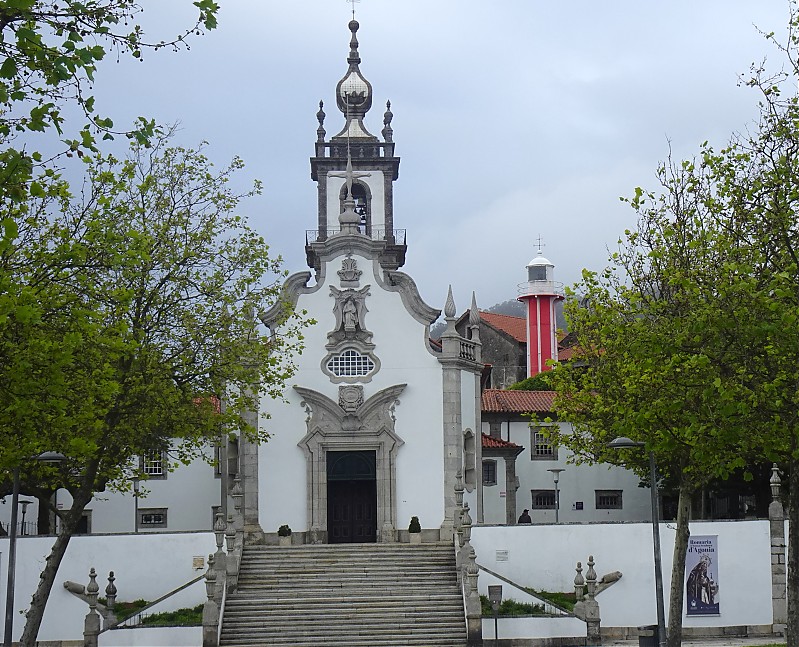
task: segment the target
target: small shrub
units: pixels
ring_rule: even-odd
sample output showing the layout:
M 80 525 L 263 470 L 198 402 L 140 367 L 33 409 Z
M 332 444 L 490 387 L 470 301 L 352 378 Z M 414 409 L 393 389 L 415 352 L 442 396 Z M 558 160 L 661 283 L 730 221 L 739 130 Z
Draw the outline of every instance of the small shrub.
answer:
M 287 524 L 281 525 L 278 530 L 278 536 L 283 537 L 288 537 L 292 535 L 292 531 L 290 527 Z
M 545 615 L 544 606 L 540 604 L 535 604 L 518 602 L 512 599 L 506 599 L 502 601 L 498 610 L 498 616 L 502 617 L 540 615 Z M 493 617 L 494 612 L 488 597 L 483 595 L 481 598 L 481 605 L 482 615 L 486 617 Z
M 197 626 L 202 625 L 202 619 L 203 603 L 193 608 L 184 608 L 169 612 L 156 613 L 142 618 L 141 626 L 154 626 L 158 627 L 177 626 Z
M 150 603 L 143 599 L 138 599 L 131 602 L 119 601 L 115 603 L 114 611 L 118 621 L 120 622 L 134 615 L 148 604 Z M 107 599 L 99 597 L 98 600 L 99 604 L 107 605 Z
M 421 533 L 422 530 L 418 516 L 412 516 L 408 529 L 409 533 Z
M 575 592 L 552 592 L 534 589 L 524 587 L 529 593 L 534 594 L 568 611 L 573 611 L 576 600 Z

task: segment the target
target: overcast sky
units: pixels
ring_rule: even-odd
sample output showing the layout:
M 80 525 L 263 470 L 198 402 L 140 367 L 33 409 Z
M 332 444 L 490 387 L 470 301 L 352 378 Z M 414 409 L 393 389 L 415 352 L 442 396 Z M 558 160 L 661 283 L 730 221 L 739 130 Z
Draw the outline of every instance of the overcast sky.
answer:
M 473 289 L 482 308 L 514 297 L 541 235 L 545 254 L 556 266 L 556 279 L 569 285 L 579 279 L 582 268 L 601 269 L 623 230 L 636 224 L 632 210 L 618 201 L 639 186 L 655 188 L 654 171 L 671 146 L 676 157 L 692 156 L 704 140 L 721 145 L 756 116 L 757 93 L 737 84 L 752 64 L 767 58 L 774 69 L 782 67 L 782 57 L 756 30 L 783 32 L 787 21 L 788 0 L 615 0 L 607 2 L 516 0 L 364 0 L 356 5 L 363 75 L 374 85 L 374 105 L 365 122 L 373 133 L 380 133 L 385 100 L 391 99 L 396 152 L 402 159 L 395 194 L 395 227 L 407 229 L 408 253 L 404 270 L 414 277 L 426 302 L 441 309 L 451 282 L 459 311 L 467 307 Z M 193 41 L 191 51 L 148 53 L 143 61 L 106 62 L 95 79 L 98 109 L 123 127 L 139 115 L 183 124 L 177 142 L 189 146 L 208 140 L 210 157 L 220 164 L 237 154 L 247 162 L 245 177 L 263 179 L 264 194 L 243 204 L 241 209 L 293 272 L 305 270 L 304 231 L 316 228 L 316 188 L 309 175 L 319 99 L 325 100 L 328 136 L 344 125 L 334 101 L 334 87 L 347 69 L 350 4 L 344 0 L 220 0 L 219 29 Z M 144 28 L 155 39 L 164 38 L 194 15 L 190 0 L 145 0 Z

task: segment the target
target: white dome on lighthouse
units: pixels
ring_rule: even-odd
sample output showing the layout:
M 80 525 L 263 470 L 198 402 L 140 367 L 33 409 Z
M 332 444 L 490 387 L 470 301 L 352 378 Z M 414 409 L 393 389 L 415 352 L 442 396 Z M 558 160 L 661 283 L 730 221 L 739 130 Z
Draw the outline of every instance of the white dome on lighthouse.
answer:
M 528 268 L 532 266 L 547 266 L 554 267 L 553 263 L 541 255 L 541 252 L 539 251 L 538 255 L 530 261 L 527 265 Z

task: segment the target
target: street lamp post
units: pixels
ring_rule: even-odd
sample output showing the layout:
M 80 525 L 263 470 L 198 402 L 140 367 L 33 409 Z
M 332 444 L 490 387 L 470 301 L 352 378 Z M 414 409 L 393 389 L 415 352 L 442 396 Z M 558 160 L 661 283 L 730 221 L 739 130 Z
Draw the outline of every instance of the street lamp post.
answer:
M 134 531 L 137 535 L 139 531 L 139 513 L 138 509 L 139 503 L 139 494 L 140 490 L 139 488 L 140 478 L 135 477 L 131 480 L 133 481 L 134 499 Z
M 22 500 L 18 502 L 22 509 L 22 515 L 19 534 L 22 536 L 26 535 L 26 513 L 28 505 L 32 502 L 28 500 Z
M 547 470 L 553 474 L 553 478 L 555 490 L 555 523 L 558 524 L 559 522 L 559 476 L 561 472 L 565 471 L 565 468 L 551 468 Z
M 9 531 L 9 546 L 7 576 L 7 584 L 3 647 L 11 647 L 13 630 L 16 559 L 17 525 L 17 510 L 19 502 L 20 481 L 19 466 L 15 466 L 12 472 L 13 483 L 12 488 L 12 498 L 11 525 Z M 47 464 L 57 464 L 65 460 L 65 456 L 55 452 L 45 452 L 31 458 L 35 461 Z
M 649 455 L 651 507 L 653 540 L 655 582 L 657 609 L 658 643 L 660 647 L 666 647 L 665 615 L 663 587 L 661 548 L 659 526 L 659 512 L 656 467 L 654 452 L 650 450 Z M 613 449 L 634 448 L 643 449 L 646 443 L 634 441 L 626 437 L 618 437 L 611 441 L 607 446 Z

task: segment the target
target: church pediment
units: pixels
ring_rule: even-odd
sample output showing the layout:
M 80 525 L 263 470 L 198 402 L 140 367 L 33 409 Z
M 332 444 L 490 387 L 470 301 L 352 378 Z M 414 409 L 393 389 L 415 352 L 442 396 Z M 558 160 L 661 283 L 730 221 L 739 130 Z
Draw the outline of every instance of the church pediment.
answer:
M 333 400 L 320 392 L 300 386 L 293 386 L 294 390 L 303 398 L 301 404 L 306 410 L 306 421 L 308 433 L 300 442 L 300 446 L 306 445 L 314 435 L 337 436 L 354 434 L 375 435 L 389 433 L 399 445 L 403 442 L 394 434 L 395 420 L 395 408 L 399 403 L 398 397 L 404 390 L 407 384 L 398 384 L 381 390 L 364 401 L 363 396 L 363 387 L 359 385 L 344 385 L 339 387 L 339 403 Z

